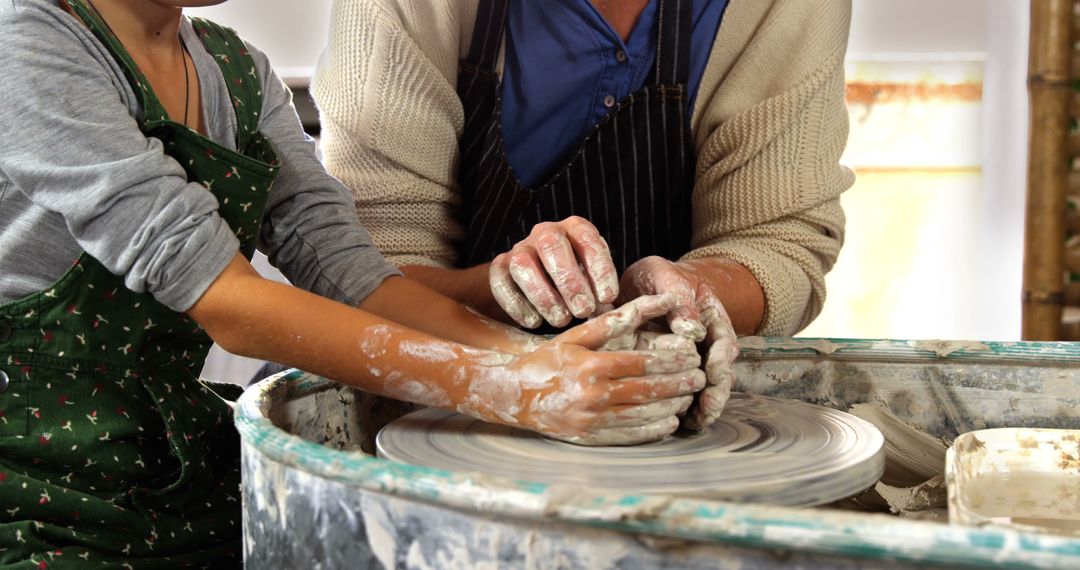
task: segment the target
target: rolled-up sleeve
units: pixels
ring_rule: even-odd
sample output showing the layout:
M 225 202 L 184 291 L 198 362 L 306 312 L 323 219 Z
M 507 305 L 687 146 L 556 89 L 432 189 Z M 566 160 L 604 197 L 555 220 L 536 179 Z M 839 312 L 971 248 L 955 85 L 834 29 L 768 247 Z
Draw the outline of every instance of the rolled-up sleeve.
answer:
M 182 166 L 165 154 L 160 140 L 144 136 L 130 112 L 131 90 L 112 79 L 117 70 L 104 67 L 101 47 L 74 19 L 43 12 L 12 9 L 0 12 L 0 83 L 5 91 L 4 104 L 0 106 L 0 172 L 35 205 L 62 217 L 70 233 L 81 248 L 115 274 L 123 276 L 126 286 L 137 292 L 148 292 L 172 310 L 185 311 L 195 303 L 238 251 L 239 243 L 217 211 L 219 203 L 203 186 L 188 182 Z

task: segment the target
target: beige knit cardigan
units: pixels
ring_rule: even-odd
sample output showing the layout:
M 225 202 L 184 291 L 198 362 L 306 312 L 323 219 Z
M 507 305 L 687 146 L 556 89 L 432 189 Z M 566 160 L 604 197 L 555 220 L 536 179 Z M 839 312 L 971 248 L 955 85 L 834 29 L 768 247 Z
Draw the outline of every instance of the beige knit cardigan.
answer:
M 698 160 L 692 197 L 692 248 L 685 259 L 721 256 L 745 265 L 763 285 L 767 305 L 760 335 L 791 335 L 808 325 L 820 311 L 825 299 L 824 275 L 836 261 L 843 239 L 844 217 L 837 197 L 853 183 L 853 173 L 838 164 L 847 136 L 843 63 L 850 18 L 850 0 L 731 0 L 707 63 L 691 122 Z M 455 89 L 459 62 L 468 52 L 478 0 L 335 0 L 329 45 L 316 74 L 312 91 L 322 114 L 324 159 L 328 169 L 354 191 L 359 218 L 392 263 L 453 267 L 456 260 L 454 241 L 464 234 L 455 212 L 461 201 L 457 183 L 458 141 L 463 129 L 463 109 Z

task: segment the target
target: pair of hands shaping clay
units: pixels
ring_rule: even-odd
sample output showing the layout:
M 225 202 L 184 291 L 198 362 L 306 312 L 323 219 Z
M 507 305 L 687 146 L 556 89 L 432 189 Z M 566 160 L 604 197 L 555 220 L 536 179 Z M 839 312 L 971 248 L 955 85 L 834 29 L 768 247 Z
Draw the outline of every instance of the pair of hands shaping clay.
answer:
M 614 442 L 608 437 L 561 437 L 543 430 L 549 435 L 583 444 L 637 443 L 670 435 L 679 425 L 694 430 L 703 430 L 719 416 L 728 399 L 734 379 L 731 365 L 739 353 L 736 335 L 727 312 L 708 284 L 696 276 L 691 266 L 656 257 L 643 258 L 629 267 L 619 279 L 608 246 L 592 224 L 582 218 L 572 217 L 562 221 L 538 224 L 527 238 L 493 260 L 489 274 L 493 296 L 507 314 L 524 328 L 535 328 L 545 321 L 559 328 L 566 325 L 574 318 L 604 318 L 615 304 L 626 307 L 647 296 L 657 295 L 669 298 L 670 308 L 644 320 L 653 330 L 641 330 L 638 326 L 603 343 L 602 350 L 639 351 L 693 355 L 700 364 L 699 343 L 704 356 L 705 385 L 692 397 L 670 402 L 667 409 L 677 409 L 664 426 L 672 428 L 659 437 Z M 665 317 L 666 326 L 656 324 L 660 317 Z

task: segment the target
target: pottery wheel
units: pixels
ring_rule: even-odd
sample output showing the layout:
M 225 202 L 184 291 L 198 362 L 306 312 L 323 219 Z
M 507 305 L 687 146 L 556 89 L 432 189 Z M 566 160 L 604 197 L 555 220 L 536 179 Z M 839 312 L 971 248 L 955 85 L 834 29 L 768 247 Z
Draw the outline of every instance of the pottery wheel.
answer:
M 446 410 L 429 409 L 409 414 L 387 425 L 377 436 L 378 456 L 400 462 L 455 471 L 469 471 L 514 480 L 580 486 L 611 492 L 662 494 L 796 506 L 820 505 L 851 496 L 873 486 L 882 475 L 884 464 L 883 436 L 872 424 L 846 413 L 793 400 L 733 394 L 719 420 L 703 433 L 686 436 L 677 435 L 655 443 L 624 447 L 585 447 L 549 439 L 530 431 L 487 423 Z

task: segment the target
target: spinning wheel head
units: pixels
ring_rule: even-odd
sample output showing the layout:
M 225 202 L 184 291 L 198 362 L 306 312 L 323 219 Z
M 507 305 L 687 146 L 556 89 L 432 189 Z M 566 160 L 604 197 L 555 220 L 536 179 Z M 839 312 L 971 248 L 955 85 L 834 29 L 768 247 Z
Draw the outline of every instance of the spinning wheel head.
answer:
M 532 432 L 484 422 L 452 412 L 430 409 L 412 413 L 388 425 L 377 435 L 378 456 L 406 463 L 456 471 L 477 472 L 506 479 L 590 487 L 601 491 L 661 494 L 796 506 L 820 505 L 851 496 L 875 484 L 884 470 L 884 437 L 872 424 L 842 412 L 797 401 L 733 394 L 721 418 L 705 432 L 687 436 L 677 435 L 655 443 L 626 447 L 583 447 L 549 439 Z

